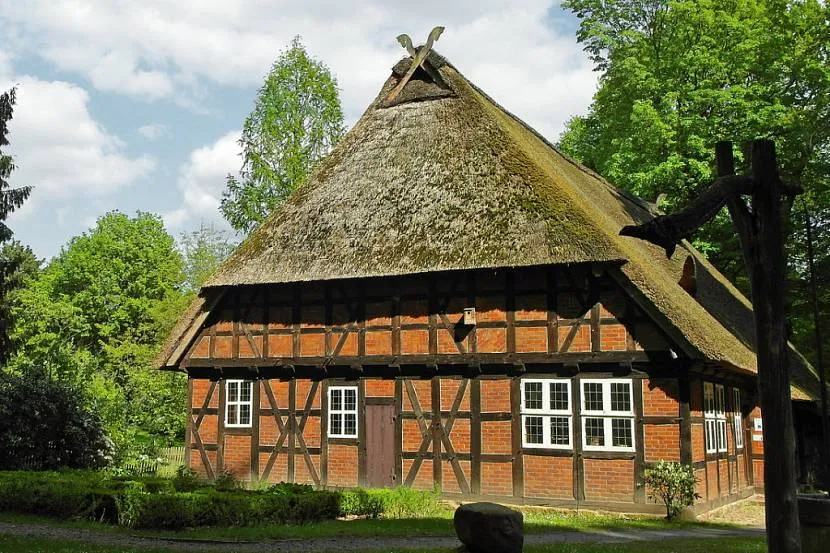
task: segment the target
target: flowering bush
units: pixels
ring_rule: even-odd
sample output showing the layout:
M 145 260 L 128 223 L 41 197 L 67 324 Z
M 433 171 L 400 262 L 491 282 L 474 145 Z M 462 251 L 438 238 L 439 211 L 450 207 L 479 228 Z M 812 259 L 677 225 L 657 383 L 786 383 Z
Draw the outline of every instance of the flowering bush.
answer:
M 656 501 L 660 500 L 665 504 L 668 520 L 674 519 L 684 508 L 693 504 L 695 499 L 700 497 L 695 490 L 697 480 L 694 474 L 693 467 L 672 462 L 661 461 L 653 467 L 645 470 L 645 483 L 649 491 L 649 498 Z

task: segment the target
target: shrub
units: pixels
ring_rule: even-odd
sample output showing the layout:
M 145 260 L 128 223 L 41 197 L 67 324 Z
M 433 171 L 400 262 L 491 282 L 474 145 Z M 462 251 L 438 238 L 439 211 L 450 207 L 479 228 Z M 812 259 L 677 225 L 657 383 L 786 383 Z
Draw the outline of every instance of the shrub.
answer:
M 35 473 L 29 472 L 12 472 L 0 473 L 0 510 L 31 514 L 43 515 L 66 519 L 89 519 L 110 522 L 117 520 L 116 490 L 110 483 L 103 481 L 96 473 L 68 471 Z
M 232 473 L 227 470 L 221 470 L 216 476 L 214 480 L 214 488 L 219 491 L 233 491 L 241 488 L 240 484 Z
M 175 475 L 172 480 L 172 484 L 176 492 L 188 492 L 193 491 L 204 485 L 203 481 L 198 476 L 194 470 L 187 466 L 183 465 L 178 467 Z
M 0 470 L 52 470 L 62 468 L 100 468 L 111 460 L 113 452 L 112 444 L 105 434 L 101 418 L 98 413 L 85 405 L 85 394 L 82 389 L 44 378 L 4 373 L 0 373 L 0 445 Z
M 692 505 L 695 499 L 700 497 L 695 491 L 696 480 L 693 467 L 672 462 L 659 461 L 655 466 L 645 471 L 645 483 L 649 491 L 649 498 L 656 501 L 660 500 L 665 504 L 668 520 L 674 519 L 681 511 L 685 507 Z

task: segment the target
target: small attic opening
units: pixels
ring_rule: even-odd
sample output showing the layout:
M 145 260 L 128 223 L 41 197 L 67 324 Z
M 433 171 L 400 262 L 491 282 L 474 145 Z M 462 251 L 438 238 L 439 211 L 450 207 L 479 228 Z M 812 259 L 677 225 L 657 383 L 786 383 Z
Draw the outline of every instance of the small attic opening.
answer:
M 690 255 L 685 258 L 681 277 L 678 283 L 688 294 L 694 298 L 696 298 L 698 288 L 697 281 L 697 265 L 694 256 Z
M 440 63 L 435 54 L 431 52 L 421 65 L 416 68 L 397 96 L 384 102 L 383 107 L 389 107 L 410 102 L 423 101 L 455 96 L 454 92 L 441 76 L 439 70 L 444 63 Z M 411 56 L 401 60 L 392 68 L 391 93 L 407 75 L 414 60 Z

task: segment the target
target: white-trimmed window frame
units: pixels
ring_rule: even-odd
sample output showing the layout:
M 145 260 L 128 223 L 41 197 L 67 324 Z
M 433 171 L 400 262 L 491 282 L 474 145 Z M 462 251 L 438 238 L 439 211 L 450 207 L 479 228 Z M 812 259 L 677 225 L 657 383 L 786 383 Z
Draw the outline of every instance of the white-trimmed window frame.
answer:
M 636 450 L 634 410 L 634 387 L 632 379 L 610 378 L 602 379 L 580 379 L 580 412 L 582 423 L 582 445 L 584 451 L 609 451 L 632 452 Z M 603 419 L 603 440 L 605 444 L 601 446 L 587 444 L 586 424 L 587 419 L 598 419 Z M 631 439 L 631 446 L 613 446 L 613 420 L 625 420 L 629 426 Z M 611 389 L 613 384 L 624 384 L 628 386 L 628 410 L 613 410 L 611 403 Z M 586 397 L 585 388 L 587 384 L 600 384 L 602 388 L 603 410 L 592 410 L 586 409 Z
M 703 388 L 704 410 L 704 431 L 705 447 L 706 453 L 723 453 L 727 452 L 726 415 L 725 408 L 725 389 L 723 385 L 710 382 L 703 382 Z
M 233 379 L 225 381 L 225 419 L 224 426 L 230 428 L 249 428 L 252 426 L 253 410 L 253 386 L 254 382 L 250 380 Z M 230 414 L 232 406 L 236 408 L 237 422 L 230 422 Z M 243 407 L 247 407 L 247 423 L 243 419 Z M 243 400 L 243 389 L 247 390 L 248 400 Z M 235 394 L 233 391 L 234 387 L 236 390 Z
M 562 449 L 569 450 L 573 448 L 573 410 L 571 388 L 571 380 L 558 378 L 530 378 L 521 380 L 521 401 L 520 410 L 521 416 L 522 448 L 548 449 Z M 562 384 L 566 385 L 568 405 L 568 409 L 551 409 L 550 392 L 551 384 Z M 566 417 L 568 428 L 568 444 L 553 444 L 551 436 L 551 423 L 553 419 L 561 419 Z M 537 409 L 526 408 L 526 384 L 540 383 L 542 387 L 542 409 Z M 541 443 L 527 442 L 526 422 L 528 418 L 542 418 L 542 432 L 543 438 Z
M 741 406 L 741 392 L 740 388 L 732 388 L 733 412 L 733 424 L 735 436 L 735 446 L 736 450 L 743 449 L 744 444 L 743 421 Z
M 327 428 L 328 432 L 327 436 L 331 438 L 339 438 L 356 439 L 358 436 L 359 415 L 358 414 L 358 386 L 328 386 L 328 413 Z M 341 416 L 340 423 L 341 432 L 337 433 L 332 431 L 332 419 L 333 415 L 337 415 Z M 354 415 L 354 433 L 346 433 L 346 420 L 349 415 Z M 346 408 L 346 391 L 354 392 L 354 408 L 350 409 Z M 340 393 L 340 409 L 333 408 L 333 403 L 332 398 L 335 393 Z

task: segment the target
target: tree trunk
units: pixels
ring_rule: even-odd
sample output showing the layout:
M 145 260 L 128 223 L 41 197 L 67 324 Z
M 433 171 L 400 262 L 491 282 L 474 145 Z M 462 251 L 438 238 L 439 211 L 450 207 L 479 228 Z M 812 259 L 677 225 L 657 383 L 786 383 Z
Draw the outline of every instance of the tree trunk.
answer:
M 754 141 L 752 156 L 752 172 L 757 182 L 752 199 L 756 244 L 748 253 L 754 266 L 751 275 L 753 308 L 756 325 L 756 343 L 759 385 L 762 414 L 764 421 L 765 484 L 766 506 L 765 511 L 768 548 L 771 553 L 801 553 L 796 491 L 794 430 L 790 388 L 784 295 L 783 290 L 785 260 L 783 246 L 781 202 L 781 188 L 777 171 L 774 143 L 767 140 Z

